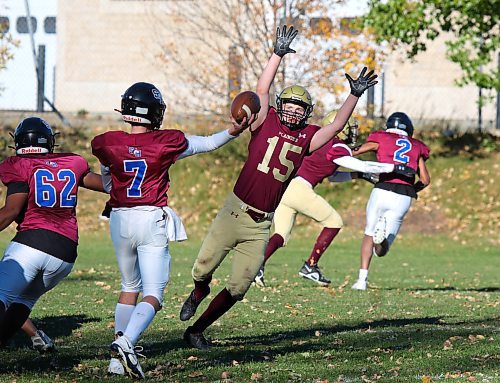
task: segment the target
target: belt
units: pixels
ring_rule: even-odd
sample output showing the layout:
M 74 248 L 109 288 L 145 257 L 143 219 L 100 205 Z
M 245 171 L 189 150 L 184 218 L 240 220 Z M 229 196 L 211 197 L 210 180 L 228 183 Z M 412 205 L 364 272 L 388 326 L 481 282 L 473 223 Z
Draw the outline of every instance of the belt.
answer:
M 241 203 L 240 206 L 241 210 L 249 215 L 256 223 L 260 223 L 269 219 L 272 219 L 273 213 L 269 213 L 261 211 L 250 206 L 244 203 Z

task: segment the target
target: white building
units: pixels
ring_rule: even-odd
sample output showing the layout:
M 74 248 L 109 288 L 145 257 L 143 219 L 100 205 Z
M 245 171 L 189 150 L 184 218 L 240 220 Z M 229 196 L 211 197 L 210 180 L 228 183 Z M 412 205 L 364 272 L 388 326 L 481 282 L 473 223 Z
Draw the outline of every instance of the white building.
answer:
M 30 0 L 31 15 L 37 19 L 37 28 L 34 36 L 36 45 L 46 44 L 46 94 L 49 99 L 55 98 L 55 105 L 62 111 L 74 112 L 81 110 L 98 113 L 108 113 L 118 106 L 120 94 L 134 81 L 150 81 L 158 85 L 169 99 L 171 92 L 190 92 L 190 85 L 181 83 L 175 73 L 166 74 L 165 70 L 156 60 L 158 53 L 158 39 L 168 39 L 173 35 L 167 25 L 173 25 L 176 20 L 166 20 L 165 27 L 160 31 L 155 27 L 151 14 L 170 2 L 136 0 Z M 457 87 L 454 82 L 461 74 L 459 66 L 446 59 L 444 37 L 428 44 L 428 50 L 420 54 L 412 62 L 395 53 L 389 56 L 384 67 L 385 79 L 383 88 L 379 83 L 375 92 L 375 113 L 387 115 L 394 111 L 404 111 L 416 120 L 470 121 L 473 126 L 477 118 L 478 90 L 476 86 Z M 18 30 L 19 19 L 26 16 L 24 0 L 0 0 L 2 16 L 10 19 L 10 32 L 22 43 L 14 51 L 14 60 L 8 63 L 7 70 L 0 72 L 0 84 L 5 88 L 0 95 L 0 109 L 34 109 L 36 105 L 36 81 L 29 35 Z M 364 10 L 365 2 L 353 0 L 348 7 L 337 9 L 334 13 L 336 17 L 360 15 Z M 496 103 L 491 103 L 482 108 L 484 126 L 492 126 L 496 116 Z M 57 17 L 57 36 L 45 28 L 47 20 Z M 186 66 L 203 65 L 203 59 L 186 57 Z M 192 0 L 194 7 L 196 2 L 201 0 Z M 201 97 L 195 93 L 191 97 Z
M 27 11 L 24 0 L 0 0 L 0 24 L 7 25 L 7 31 L 18 42 L 18 46 L 12 49 L 13 59 L 7 62 L 7 66 L 5 70 L 0 71 L 0 109 L 29 110 L 35 110 L 37 106 L 37 81 L 32 46 L 28 26 Z M 57 33 L 57 0 L 30 0 L 29 5 L 29 11 L 32 19 L 33 35 L 36 52 L 39 45 L 45 45 L 45 95 L 50 101 L 54 100 L 55 88 Z M 44 110 L 50 110 L 47 104 Z

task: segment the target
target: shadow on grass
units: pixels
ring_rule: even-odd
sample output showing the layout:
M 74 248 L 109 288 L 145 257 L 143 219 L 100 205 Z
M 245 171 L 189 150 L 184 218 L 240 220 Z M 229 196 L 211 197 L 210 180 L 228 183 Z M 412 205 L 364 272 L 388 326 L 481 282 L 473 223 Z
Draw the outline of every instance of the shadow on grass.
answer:
M 41 355 L 35 351 L 30 349 L 31 343 L 29 337 L 20 330 L 9 343 L 9 346 L 5 349 L 0 350 L 0 373 L 12 372 L 21 373 L 24 371 L 42 371 L 65 370 L 72 369 L 83 359 L 96 357 L 98 353 L 95 346 L 88 347 L 84 343 L 75 345 L 72 340 L 69 347 L 57 341 L 61 337 L 71 337 L 71 335 L 85 324 L 99 321 L 99 319 L 88 317 L 85 315 L 68 315 L 64 316 L 48 316 L 41 319 L 32 319 L 37 327 L 47 333 L 57 344 L 58 351 L 54 353 Z
M 94 318 L 90 318 L 85 315 L 66 315 L 64 316 L 48 316 L 40 319 L 32 318 L 33 322 L 38 329 L 42 330 L 50 336 L 53 340 L 62 337 L 70 336 L 73 332 L 81 327 L 85 324 L 99 321 L 99 319 Z M 31 345 L 29 337 L 20 330 L 10 342 L 9 349 L 14 349 Z
M 417 355 L 423 350 L 435 352 L 443 349 L 443 342 L 453 336 L 465 339 L 479 327 L 482 334 L 493 333 L 499 322 L 494 319 L 443 323 L 444 316 L 387 319 L 329 326 L 325 324 L 307 325 L 294 329 L 279 331 L 271 328 L 269 333 L 259 335 L 233 336 L 234 332 L 245 333 L 240 329 L 230 327 L 228 322 L 223 327 L 208 329 L 207 335 L 215 336 L 214 347 L 209 353 L 189 348 L 182 340 L 182 330 L 152 331 L 147 334 L 143 343 L 148 360 L 140 361 L 145 371 L 155 372 L 162 371 L 164 381 L 179 381 L 180 376 L 186 377 L 190 373 L 202 370 L 207 371 L 205 377 L 217 372 L 207 372 L 209 368 L 218 368 L 232 365 L 235 360 L 240 364 L 257 363 L 267 366 L 274 360 L 287 355 L 294 355 L 330 352 L 329 360 L 338 361 L 348 358 L 358 365 L 365 365 L 368 357 L 375 355 L 389 357 L 393 355 Z M 40 355 L 28 349 L 13 350 L 14 352 L 0 351 L 0 373 L 45 373 L 64 372 L 66 377 L 74 376 L 85 381 L 106 381 L 104 367 L 95 368 L 105 364 L 109 355 L 104 333 L 106 329 L 89 333 L 82 339 L 69 338 L 67 345 L 60 345 L 59 352 L 54 355 Z M 82 316 L 67 317 L 48 317 L 37 323 L 55 336 L 68 335 L 83 324 L 96 320 Z M 494 369 L 496 359 L 471 360 L 469 356 L 454 354 L 448 359 L 440 361 L 440 368 L 450 371 L 457 367 L 475 369 Z M 379 367 L 367 365 L 367 373 L 376 373 Z M 196 355 L 195 362 L 189 362 L 189 357 Z M 81 365 L 85 366 L 82 370 L 78 369 Z
M 370 288 L 376 290 L 388 290 L 388 291 L 392 290 L 415 291 L 446 291 L 469 292 L 500 292 L 500 287 L 493 287 L 471 288 L 458 288 L 450 286 L 445 287 L 425 287 L 403 288 L 399 287 L 377 288 Z
M 451 337 L 455 337 L 466 340 L 473 331 L 471 327 L 481 328 L 482 333 L 493 334 L 498 326 L 498 319 L 494 318 L 474 321 L 464 321 L 448 324 L 443 322 L 443 317 L 422 317 L 424 318 L 386 319 L 352 325 L 323 326 L 276 332 L 255 336 L 231 336 L 214 340 L 214 346 L 210 352 L 204 352 L 191 349 L 193 353 L 203 355 L 204 360 L 197 365 L 198 370 L 201 364 L 207 366 L 230 365 L 234 359 L 240 363 L 268 363 L 287 354 L 303 354 L 332 352 L 333 358 L 341 359 L 348 358 L 358 360 L 363 366 L 367 358 L 376 354 L 381 355 L 387 354 L 415 352 L 417 354 L 422 350 L 440 351 L 443 347 L 443 342 Z M 447 371 L 458 367 L 494 369 L 496 362 L 495 358 L 479 358 L 475 361 L 462 355 L 459 362 L 454 357 L 443 363 L 447 364 Z M 374 366 L 374 374 L 378 367 Z

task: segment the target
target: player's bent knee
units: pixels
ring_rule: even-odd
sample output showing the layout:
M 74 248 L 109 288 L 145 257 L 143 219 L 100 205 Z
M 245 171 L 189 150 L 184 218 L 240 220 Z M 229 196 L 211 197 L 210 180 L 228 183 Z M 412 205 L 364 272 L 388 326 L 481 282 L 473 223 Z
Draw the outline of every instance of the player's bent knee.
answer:
M 39 299 L 22 298 L 18 298 L 10 305 L 15 304 L 19 304 L 27 307 L 27 309 L 31 311 L 38 300 Z
M 235 294 L 230 291 L 229 291 L 233 299 L 237 301 L 242 301 L 245 295 L 245 293 Z
M 322 223 L 324 227 L 336 229 L 341 229 L 344 225 L 343 221 L 339 214 L 331 214 L 331 215 L 321 222 Z
M 161 310 L 163 306 L 163 293 L 161 294 L 157 294 L 145 293 L 143 298 L 142 301 L 145 302 L 149 303 L 150 305 L 154 307 L 155 311 L 157 312 Z
M 227 289 L 232 297 L 236 300 L 239 301 L 243 300 L 243 299 L 251 284 L 251 281 L 248 285 L 248 287 L 244 285 L 228 285 Z

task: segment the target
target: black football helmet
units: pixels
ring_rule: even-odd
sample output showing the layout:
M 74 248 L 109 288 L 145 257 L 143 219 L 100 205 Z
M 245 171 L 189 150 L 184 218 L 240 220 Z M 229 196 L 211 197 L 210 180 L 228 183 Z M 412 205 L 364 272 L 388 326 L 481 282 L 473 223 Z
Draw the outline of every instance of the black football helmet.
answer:
M 166 107 L 161 94 L 159 90 L 152 84 L 144 82 L 138 82 L 129 87 L 122 96 L 121 107 L 121 112 L 123 120 L 133 125 L 140 125 L 145 126 L 153 130 L 159 129 L 163 121 L 163 118 Z
M 37 117 L 30 117 L 23 120 L 17 127 L 13 135 L 14 139 L 16 154 L 37 154 L 52 153 L 55 145 L 55 136 L 51 127 L 45 120 Z
M 386 122 L 386 129 L 397 129 L 405 131 L 410 137 L 413 135 L 414 129 L 412 122 L 409 117 L 405 113 L 401 112 L 395 112 L 389 116 Z

